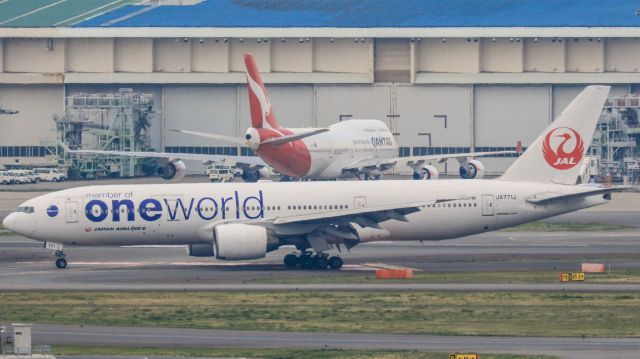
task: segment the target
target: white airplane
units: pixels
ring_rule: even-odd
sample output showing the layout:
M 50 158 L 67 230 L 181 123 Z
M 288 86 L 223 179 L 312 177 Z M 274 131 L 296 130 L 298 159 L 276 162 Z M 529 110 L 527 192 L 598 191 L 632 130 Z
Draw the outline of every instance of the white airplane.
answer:
M 243 260 L 260 258 L 284 245 L 295 245 L 300 252 L 288 254 L 283 260 L 286 265 L 307 268 L 341 268 L 343 261 L 337 256 L 329 256 L 328 251 L 341 245 L 350 248 L 360 243 L 380 241 L 442 240 L 491 231 L 606 203 L 610 198 L 610 193 L 628 188 L 578 184 L 580 167 L 610 88 L 606 86 L 588 86 L 508 169 L 500 178 L 494 180 L 382 181 L 277 182 L 198 184 L 119 185 L 80 187 L 47 194 L 27 201 L 3 221 L 4 226 L 15 233 L 44 242 L 47 248 L 55 249 L 59 269 L 67 266 L 62 246 L 187 245 L 189 255 L 214 257 L 220 260 Z
M 399 148 L 394 137 L 386 125 L 378 120 L 350 120 L 334 124 L 326 128 L 283 128 L 278 124 L 265 88 L 253 56 L 246 53 L 245 60 L 252 126 L 247 131 L 244 138 L 185 130 L 171 129 L 177 132 L 230 142 L 251 148 L 265 163 L 282 174 L 291 178 L 323 180 L 353 177 L 378 178 L 386 171 L 396 166 L 410 166 L 414 172 L 414 179 L 436 179 L 439 175 L 438 170 L 429 162 L 440 162 L 454 158 L 460 163 L 460 176 L 465 179 L 482 178 L 485 171 L 484 164 L 473 158 L 485 156 L 518 153 L 514 151 L 503 151 L 464 153 L 422 156 L 399 157 Z M 209 155 L 164 153 L 77 150 L 70 153 L 109 154 L 169 158 L 163 178 L 170 179 L 181 179 L 184 174 L 186 167 L 182 161 L 186 159 L 209 160 L 220 160 L 223 156 L 214 159 Z M 239 165 L 243 170 L 242 178 L 246 181 L 253 182 L 266 177 L 269 171 L 261 170 L 260 163 L 250 161 L 248 157 L 226 156 L 225 165 Z

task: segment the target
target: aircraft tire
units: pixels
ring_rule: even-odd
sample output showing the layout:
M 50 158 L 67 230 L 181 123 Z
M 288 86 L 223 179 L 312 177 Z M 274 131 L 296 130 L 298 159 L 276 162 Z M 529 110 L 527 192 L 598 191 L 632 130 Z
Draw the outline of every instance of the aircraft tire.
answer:
M 301 268 L 306 269 L 313 269 L 314 267 L 314 261 L 310 256 L 304 255 L 299 260 L 299 264 Z
M 58 258 L 55 263 L 57 268 L 61 269 L 65 269 L 67 267 L 67 263 L 66 259 L 62 258 Z
M 287 254 L 284 258 L 284 263 L 286 267 L 296 267 L 300 261 L 300 258 L 294 254 L 290 253 L 292 254 Z
M 314 259 L 314 264 L 315 268 L 320 269 L 326 269 L 329 264 L 329 262 L 327 258 L 325 256 L 321 255 L 315 258 Z
M 335 270 L 340 269 L 343 265 L 343 260 L 339 257 L 334 257 L 336 256 L 329 258 L 328 263 L 328 264 L 330 268 Z

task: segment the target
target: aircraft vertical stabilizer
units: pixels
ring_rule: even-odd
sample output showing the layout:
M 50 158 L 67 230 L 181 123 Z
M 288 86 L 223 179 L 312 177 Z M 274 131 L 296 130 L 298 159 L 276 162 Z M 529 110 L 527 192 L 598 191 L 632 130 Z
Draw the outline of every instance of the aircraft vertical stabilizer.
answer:
M 245 54 L 244 58 L 245 62 L 251 115 L 252 127 L 257 128 L 271 128 L 276 129 L 280 127 L 272 110 L 271 104 L 268 97 L 266 89 L 262 80 L 253 55 L 249 54 Z
M 586 87 L 551 124 L 507 170 L 500 179 L 502 180 L 573 185 L 577 182 L 582 161 L 591 143 L 594 132 L 610 89 L 609 86 L 594 85 Z

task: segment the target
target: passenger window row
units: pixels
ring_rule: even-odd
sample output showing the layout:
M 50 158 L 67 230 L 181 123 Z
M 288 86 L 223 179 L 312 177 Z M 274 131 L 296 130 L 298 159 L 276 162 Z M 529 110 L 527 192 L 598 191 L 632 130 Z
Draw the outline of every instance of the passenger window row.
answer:
M 343 209 L 347 209 L 350 207 L 347 205 L 295 205 L 293 206 L 288 206 L 289 211 L 290 210 L 332 210 Z
M 440 203 L 429 205 L 423 205 L 422 208 L 466 208 L 477 207 L 477 203 L 473 203 L 465 202 L 461 203 L 455 202 L 453 203 Z

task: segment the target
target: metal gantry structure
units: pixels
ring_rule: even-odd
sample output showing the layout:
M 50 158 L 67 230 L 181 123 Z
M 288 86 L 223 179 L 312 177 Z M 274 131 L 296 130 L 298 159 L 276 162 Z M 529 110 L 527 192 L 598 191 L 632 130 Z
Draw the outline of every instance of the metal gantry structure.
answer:
M 78 93 L 66 97 L 64 116 L 55 118 L 58 140 L 73 150 L 78 149 L 87 149 L 107 151 L 143 151 L 148 150 L 150 141 L 148 130 L 153 113 L 154 95 L 134 92 L 130 89 L 121 89 L 116 93 L 102 93 L 96 94 Z M 73 177 L 86 178 L 111 177 L 132 177 L 140 174 L 140 168 L 141 160 L 130 156 L 104 155 L 87 155 L 71 157 L 64 153 L 60 160 L 69 167 L 69 172 Z
M 629 184 L 640 184 L 640 94 L 629 94 L 624 96 L 610 97 L 605 104 L 604 110 L 599 122 L 590 150 L 591 154 L 600 158 L 600 172 L 603 177 L 611 176 L 613 181 Z

